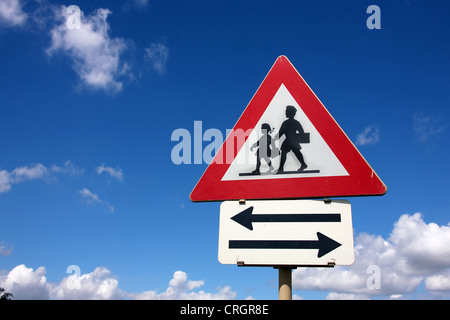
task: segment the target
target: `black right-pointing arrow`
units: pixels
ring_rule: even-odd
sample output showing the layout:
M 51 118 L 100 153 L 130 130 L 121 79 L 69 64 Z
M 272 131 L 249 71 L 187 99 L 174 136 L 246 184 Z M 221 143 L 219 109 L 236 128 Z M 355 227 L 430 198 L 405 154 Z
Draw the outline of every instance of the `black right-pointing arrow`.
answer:
M 229 249 L 318 249 L 318 259 L 325 255 L 337 248 L 341 246 L 341 244 L 317 231 L 318 240 L 229 240 Z

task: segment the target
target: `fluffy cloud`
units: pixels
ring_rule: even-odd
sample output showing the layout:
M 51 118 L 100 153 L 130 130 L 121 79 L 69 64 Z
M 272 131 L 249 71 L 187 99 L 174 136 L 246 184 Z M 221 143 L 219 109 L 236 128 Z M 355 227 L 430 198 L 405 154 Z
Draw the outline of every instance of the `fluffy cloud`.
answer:
M 374 144 L 378 142 L 379 142 L 379 130 L 375 125 L 371 125 L 367 127 L 366 127 L 363 132 L 357 135 L 355 144 L 361 146 L 369 144 Z
M 403 258 L 407 260 L 410 270 L 407 270 L 411 273 L 423 274 L 425 275 L 450 267 L 450 226 L 440 226 L 435 223 L 428 224 L 424 222 L 420 213 L 412 215 L 404 215 L 396 222 L 392 233 L 390 239 L 396 249 Z
M 13 184 L 18 184 L 27 181 L 44 179 L 47 178 L 51 180 L 56 178 L 56 175 L 66 175 L 73 176 L 82 174 L 84 170 L 75 166 L 69 159 L 61 166 L 53 164 L 48 168 L 42 164 L 37 164 L 30 166 L 26 166 L 18 167 L 9 172 L 6 170 L 0 170 L 0 194 L 5 193 L 11 190 Z M 86 204 L 91 204 L 100 203 L 106 206 L 112 214 L 114 211 L 114 206 L 107 201 L 100 199 L 98 195 L 86 188 L 82 188 L 78 193 Z M 96 167 L 97 173 L 107 172 L 111 176 L 121 181 L 123 176 L 122 170 L 103 166 Z
M 449 124 L 443 124 L 442 120 L 439 116 L 433 115 L 426 115 L 422 113 L 414 113 L 412 117 L 413 121 L 413 129 L 416 136 L 417 141 L 426 142 L 430 140 L 430 138 L 443 132 Z
M 101 202 L 101 201 L 98 196 L 98 195 L 92 192 L 86 188 L 84 188 L 79 191 L 79 192 L 81 196 L 86 202 L 86 203 L 91 204 Z
M 0 25 L 11 26 L 19 26 L 24 24 L 27 19 L 27 14 L 23 13 L 22 6 L 19 0 L 2 0 L 0 3 Z
M 13 246 L 10 244 L 4 241 L 0 241 L 0 255 L 7 256 L 9 256 L 13 250 Z
M 47 54 L 51 56 L 57 53 L 61 53 L 67 56 L 71 59 L 73 68 L 79 77 L 82 85 L 89 88 L 98 89 L 113 93 L 122 90 L 122 82 L 118 80 L 121 76 L 129 74 L 129 66 L 121 61 L 121 57 L 126 50 L 127 44 L 125 40 L 120 38 L 112 38 L 109 33 L 109 26 L 107 19 L 111 12 L 107 9 L 98 9 L 89 16 L 85 16 L 82 11 L 72 13 L 67 11 L 67 7 L 63 6 L 56 14 L 59 24 L 51 30 L 51 45 L 47 50 Z M 68 20 L 73 19 L 73 14 L 78 15 L 74 25 L 70 29 L 67 25 Z
M 32 167 L 25 166 L 14 169 L 10 175 L 10 179 L 15 183 L 20 182 L 27 180 L 40 179 L 44 177 L 47 173 L 47 169 L 44 165 L 40 164 L 37 164 Z
M 102 165 L 96 168 L 96 172 L 99 174 L 105 173 L 112 177 L 116 178 L 117 180 L 122 181 L 123 177 L 123 173 L 121 169 L 119 168 L 115 169 L 111 167 L 107 167 L 104 165 Z
M 21 183 L 27 181 L 44 179 L 52 176 L 52 174 L 64 174 L 75 175 L 82 174 L 83 170 L 74 166 L 71 161 L 66 161 L 63 166 L 53 165 L 49 169 L 44 165 L 39 163 L 34 165 L 18 167 L 9 172 L 6 170 L 0 170 L 0 194 L 7 192 L 11 190 L 13 184 Z
M 438 292 L 441 296 L 450 293 L 450 249 L 448 245 L 450 241 L 450 226 L 440 226 L 434 223 L 427 224 L 420 213 L 411 215 L 402 215 L 396 223 L 390 237 L 386 240 L 379 236 L 362 233 L 355 239 L 355 263 L 348 267 L 336 267 L 332 269 L 314 269 L 298 268 L 293 273 L 293 288 L 299 290 L 310 290 L 331 291 L 327 298 L 332 299 L 339 299 L 358 298 L 365 299 L 377 297 L 392 298 L 398 298 L 408 294 L 414 293 L 421 284 L 425 282 L 425 288 L 432 294 Z
M 140 293 L 128 293 L 120 289 L 118 280 L 111 273 L 111 271 L 104 267 L 98 267 L 93 272 L 81 275 L 73 274 L 63 278 L 61 282 L 57 283 L 48 283 L 45 276 L 46 271 L 44 267 L 39 267 L 36 271 L 23 265 L 19 265 L 12 270 L 6 275 L 0 277 L 0 287 L 13 294 L 15 299 L 58 299 L 67 300 L 76 299 L 83 300 L 90 299 L 94 300 L 143 299 L 161 300 L 178 299 L 200 300 L 209 299 L 232 299 L 236 297 L 236 293 L 232 291 L 230 287 L 219 288 L 217 293 L 211 293 L 200 290 L 194 291 L 204 285 L 204 281 L 197 281 L 189 280 L 186 273 L 182 271 L 176 271 L 170 281 L 167 289 L 161 293 L 154 291 L 147 291 Z
M 93 272 L 81 275 L 74 274 L 64 278 L 59 284 L 49 284 L 49 296 L 53 299 L 76 300 L 88 299 L 93 300 L 113 300 L 122 299 L 124 296 L 124 292 L 118 288 L 118 281 L 115 277 L 111 276 L 111 271 L 104 267 L 98 267 Z
M 85 203 L 91 205 L 97 203 L 102 203 L 107 206 L 111 214 L 112 213 L 114 212 L 114 206 L 113 206 L 107 201 L 101 200 L 98 195 L 92 192 L 88 189 L 86 188 L 82 188 L 84 189 L 79 190 L 79 194 L 80 194 Z
M 30 180 L 40 179 L 44 178 L 47 174 L 47 169 L 44 165 L 40 164 L 35 165 L 30 167 L 29 166 L 17 167 L 13 171 L 9 172 L 5 170 L 0 170 L 0 193 L 8 192 L 11 188 L 11 185 Z
M 450 295 L 450 270 L 446 270 L 441 273 L 430 276 L 426 278 L 425 283 L 425 287 L 434 297 L 439 298 L 444 298 L 448 299 Z
M 145 59 L 152 69 L 153 69 L 161 75 L 165 73 L 167 61 L 169 56 L 169 51 L 168 47 L 163 44 L 159 43 L 152 43 L 149 47 L 144 49 L 145 55 Z
M 21 30 L 30 30 L 37 29 L 50 36 L 50 44 L 45 51 L 49 57 L 58 56 L 67 57 L 79 79 L 79 88 L 84 88 L 104 91 L 108 93 L 116 93 L 121 91 L 125 80 L 131 81 L 135 77 L 127 55 L 134 52 L 134 45 L 133 40 L 111 36 L 110 25 L 107 20 L 112 13 L 109 9 L 100 8 L 87 15 L 76 5 L 64 6 L 50 4 L 46 1 L 41 1 L 34 11 L 25 12 L 22 8 L 22 0 L 0 0 L 0 27 L 6 27 L 23 26 L 27 21 L 28 27 Z M 169 51 L 168 47 L 161 43 L 153 43 L 143 50 L 145 63 L 153 70 L 160 74 L 165 74 Z M 127 11 L 132 8 L 144 9 L 149 6 L 148 0 L 130 0 L 125 2 L 123 8 Z
M 137 294 L 128 294 L 128 297 L 139 300 L 224 300 L 233 299 L 236 297 L 236 293 L 231 290 L 231 287 L 227 286 L 218 289 L 220 290 L 215 294 L 202 291 L 202 290 L 195 292 L 193 290 L 204 285 L 204 281 L 194 281 L 188 280 L 186 272 L 180 271 L 176 271 L 173 276 L 166 291 L 159 294 L 155 291 L 147 291 Z
M 15 299 L 42 300 L 50 298 L 47 281 L 45 274 L 46 272 L 44 267 L 39 267 L 35 272 L 32 268 L 28 268 L 23 264 L 17 266 L 13 269 L 5 276 L 0 276 L 0 287 L 4 288 L 6 292 L 12 293 Z
M 0 170 L 0 193 L 8 192 L 11 188 L 11 183 L 9 179 L 9 173 L 5 170 Z
M 83 174 L 84 170 L 75 166 L 70 160 L 67 160 L 64 164 L 63 166 L 53 165 L 52 165 L 50 169 L 52 172 L 65 174 L 72 175 L 78 175 Z

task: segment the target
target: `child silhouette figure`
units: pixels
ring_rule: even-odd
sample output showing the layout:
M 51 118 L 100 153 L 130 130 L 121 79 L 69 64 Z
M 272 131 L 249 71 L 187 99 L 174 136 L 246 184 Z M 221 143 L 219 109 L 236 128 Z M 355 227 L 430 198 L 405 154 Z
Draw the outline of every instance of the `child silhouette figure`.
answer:
M 257 162 L 256 169 L 251 173 L 254 174 L 259 175 L 260 173 L 261 159 L 264 159 L 269 166 L 269 172 L 271 172 L 275 169 L 272 165 L 270 157 L 271 157 L 271 147 L 273 148 L 272 142 L 273 142 L 272 138 L 269 133 L 272 129 L 268 123 L 264 123 L 261 127 L 262 135 L 260 139 L 250 147 L 251 152 L 255 147 L 259 147 L 256 153 L 257 158 Z

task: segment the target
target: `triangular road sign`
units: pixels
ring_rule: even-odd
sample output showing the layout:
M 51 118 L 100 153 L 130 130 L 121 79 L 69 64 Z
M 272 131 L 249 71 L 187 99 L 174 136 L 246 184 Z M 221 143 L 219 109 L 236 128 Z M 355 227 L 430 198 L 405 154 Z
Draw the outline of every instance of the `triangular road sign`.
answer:
M 388 189 L 365 160 L 301 76 L 285 56 L 279 56 L 261 85 L 190 195 L 193 202 L 230 200 L 310 198 L 376 195 L 384 195 Z

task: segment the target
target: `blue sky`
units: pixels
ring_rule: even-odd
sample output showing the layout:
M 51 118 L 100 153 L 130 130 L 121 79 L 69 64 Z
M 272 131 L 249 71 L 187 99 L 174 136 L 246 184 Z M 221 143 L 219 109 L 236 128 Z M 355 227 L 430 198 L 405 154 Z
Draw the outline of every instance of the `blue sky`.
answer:
M 278 56 L 286 55 L 389 189 L 386 196 L 351 198 L 356 258 L 354 266 L 329 269 L 299 269 L 293 272 L 294 297 L 308 299 L 370 298 L 375 299 L 420 299 L 449 298 L 450 289 L 450 241 L 448 189 L 450 77 L 449 2 L 409 0 L 387 1 L 154 1 L 150 0 L 92 1 L 0 0 L 0 285 L 19 298 L 67 299 L 76 298 L 92 299 L 183 298 L 277 299 L 277 271 L 271 268 L 242 268 L 217 262 L 219 203 L 191 203 L 188 196 L 208 164 L 173 164 L 170 154 L 177 142 L 171 141 L 171 133 L 180 127 L 193 132 L 194 121 L 202 121 L 203 131 L 213 127 L 224 132 L 232 128 Z M 374 4 L 381 9 L 381 29 L 368 29 L 366 8 Z M 67 27 L 67 6 L 76 5 L 80 10 L 79 29 Z M 370 266 L 378 266 L 381 287 L 373 288 L 366 284 L 371 275 Z M 79 272 L 66 271 L 74 264 Z

